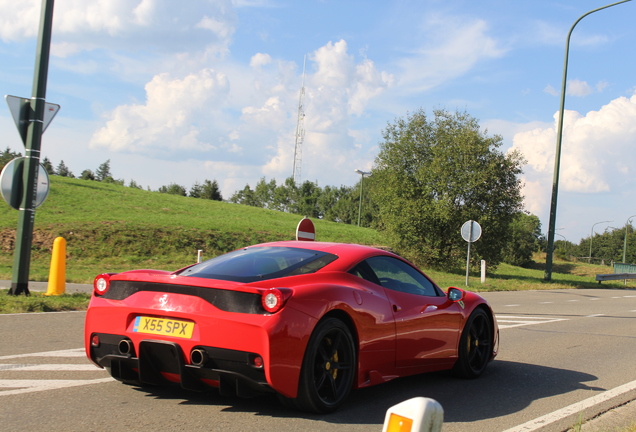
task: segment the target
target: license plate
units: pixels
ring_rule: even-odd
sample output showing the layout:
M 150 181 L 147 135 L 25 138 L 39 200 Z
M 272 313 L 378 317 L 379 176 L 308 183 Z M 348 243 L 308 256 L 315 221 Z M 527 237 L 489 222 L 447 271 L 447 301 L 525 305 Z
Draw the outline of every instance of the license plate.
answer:
M 139 316 L 135 319 L 133 331 L 135 332 L 184 338 L 191 338 L 194 330 L 195 324 L 191 322 L 176 320 L 143 316 Z

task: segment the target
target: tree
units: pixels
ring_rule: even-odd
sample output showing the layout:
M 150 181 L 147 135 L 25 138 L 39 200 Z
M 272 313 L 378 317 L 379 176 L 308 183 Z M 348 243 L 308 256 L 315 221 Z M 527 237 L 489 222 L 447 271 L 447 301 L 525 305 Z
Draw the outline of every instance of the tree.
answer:
M 521 209 L 522 199 L 518 177 L 524 160 L 517 151 L 505 154 L 498 150 L 502 143 L 501 136 L 489 136 L 480 129 L 478 121 L 463 111 L 452 113 L 442 109 L 434 111 L 434 118 L 430 121 L 422 109 L 404 118 L 398 118 L 383 131 L 383 141 L 373 169 L 370 194 L 379 211 L 380 223 L 387 232 L 396 250 L 413 260 L 425 265 L 440 267 L 461 266 L 465 258 L 466 244 L 458 232 L 466 220 L 477 220 L 483 228 L 482 238 L 472 246 L 473 260 L 486 259 L 491 268 L 499 263 L 512 220 Z
M 95 180 L 100 181 L 104 181 L 110 178 L 111 179 L 113 178 L 111 173 L 110 170 L 110 159 L 108 159 L 108 160 L 101 164 L 98 168 L 95 173 Z
M 135 180 L 131 179 L 129 183 L 128 187 L 133 188 L 139 189 L 143 190 L 143 187 L 136 182 Z
M 510 232 L 507 238 L 507 243 L 503 251 L 502 260 L 511 265 L 526 267 L 533 263 L 532 259 L 533 253 L 538 251 L 540 247 L 541 233 L 541 223 L 537 216 L 523 212 L 519 212 L 515 216 L 510 225 Z
M 56 175 L 64 177 L 74 178 L 73 174 L 70 170 L 65 164 L 63 160 L 61 160 L 57 167 L 56 171 Z
M 49 157 L 45 157 L 42 162 L 42 165 L 46 171 L 49 175 L 55 175 L 55 172 L 51 162 L 48 158 Z
M 206 179 L 201 187 L 201 193 L 200 198 L 205 199 L 220 201 L 224 200 L 223 199 L 220 191 L 219 186 L 216 180 L 211 181 Z
M 202 188 L 202 187 L 199 182 L 195 182 L 188 193 L 189 198 L 190 197 L 197 198 L 201 198 Z
M 235 192 L 232 196 L 229 201 L 233 203 L 254 206 L 258 206 L 254 196 L 254 191 L 250 187 L 248 183 L 241 191 Z
M 85 180 L 95 180 L 95 175 L 90 169 L 86 169 L 81 173 L 80 178 L 80 179 Z
M 158 190 L 158 192 L 183 196 L 187 196 L 187 193 L 185 187 L 174 183 L 171 183 L 167 186 L 161 186 Z
M 21 153 L 17 152 L 12 152 L 10 148 L 8 146 L 5 151 L 0 153 L 0 170 L 2 170 L 6 164 L 7 164 L 12 160 L 14 159 L 22 156 Z

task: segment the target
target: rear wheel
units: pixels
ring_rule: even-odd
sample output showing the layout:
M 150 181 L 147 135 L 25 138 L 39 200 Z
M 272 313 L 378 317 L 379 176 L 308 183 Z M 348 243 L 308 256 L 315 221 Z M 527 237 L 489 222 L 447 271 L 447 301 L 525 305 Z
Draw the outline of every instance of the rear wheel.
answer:
M 322 413 L 332 412 L 341 406 L 348 395 L 354 383 L 356 362 L 356 351 L 354 341 L 349 328 L 341 321 L 335 318 L 328 318 L 318 324 L 310 339 L 304 356 L 301 373 L 298 396 L 294 401 L 294 405 L 301 410 Z
M 470 316 L 464 328 L 460 341 L 458 353 L 458 359 L 454 369 L 455 373 L 461 377 L 466 378 L 475 378 L 481 375 L 485 369 L 492 356 L 492 342 L 493 338 L 492 323 L 489 316 L 483 309 L 479 308 L 474 311 Z

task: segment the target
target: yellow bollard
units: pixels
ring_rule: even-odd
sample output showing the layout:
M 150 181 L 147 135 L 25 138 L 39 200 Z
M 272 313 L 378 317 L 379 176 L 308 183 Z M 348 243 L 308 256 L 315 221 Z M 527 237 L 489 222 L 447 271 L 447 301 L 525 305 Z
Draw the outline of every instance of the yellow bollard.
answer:
M 52 255 L 47 291 L 45 295 L 60 295 L 65 293 L 66 275 L 66 240 L 62 237 L 57 237 L 54 241 Z

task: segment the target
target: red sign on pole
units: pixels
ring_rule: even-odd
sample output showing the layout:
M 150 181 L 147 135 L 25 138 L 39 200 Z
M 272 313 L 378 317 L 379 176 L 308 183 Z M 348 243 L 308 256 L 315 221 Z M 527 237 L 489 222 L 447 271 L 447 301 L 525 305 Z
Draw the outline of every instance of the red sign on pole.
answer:
M 315 228 L 313 222 L 309 219 L 305 217 L 299 223 L 297 227 L 296 234 L 296 241 L 315 241 Z

